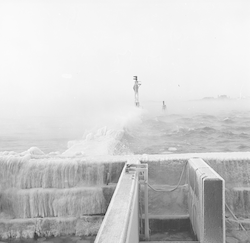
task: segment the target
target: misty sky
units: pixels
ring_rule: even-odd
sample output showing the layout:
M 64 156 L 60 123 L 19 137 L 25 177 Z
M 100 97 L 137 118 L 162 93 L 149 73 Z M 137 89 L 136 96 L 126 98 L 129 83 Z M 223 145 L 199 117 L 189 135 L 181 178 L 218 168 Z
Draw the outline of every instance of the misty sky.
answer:
M 241 96 L 250 96 L 250 1 L 246 0 L 205 1 L 199 0 L 192 1 L 166 0 L 112 0 L 34 0 L 26 1 L 0 0 L 0 106 L 9 108 L 21 106 L 32 109 L 36 106 L 42 106 L 50 104 L 82 102 L 90 105 L 93 100 L 97 102 L 116 101 L 133 102 L 133 76 L 137 75 L 142 84 L 140 91 L 141 100 L 194 99 L 224 94 L 235 97 Z

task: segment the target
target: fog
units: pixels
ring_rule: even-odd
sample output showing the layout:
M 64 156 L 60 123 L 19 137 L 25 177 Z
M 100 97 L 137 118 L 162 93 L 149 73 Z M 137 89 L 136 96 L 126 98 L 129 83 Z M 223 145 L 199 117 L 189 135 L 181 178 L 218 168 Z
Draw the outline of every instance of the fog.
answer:
M 235 98 L 250 97 L 249 67 L 250 57 L 250 5 L 249 1 L 165 1 L 161 0 L 151 1 L 146 0 L 96 1 L 85 0 L 19 1 L 0 1 L 0 109 L 2 116 L 23 117 L 38 115 L 51 117 L 70 116 L 97 116 L 101 113 L 111 113 L 115 110 L 119 112 L 134 105 L 133 76 L 137 75 L 142 84 L 139 90 L 141 105 L 145 107 L 155 104 L 160 110 L 162 99 L 167 102 L 168 109 L 173 109 L 177 103 L 181 101 L 226 95 Z
M 234 112 L 237 114 L 241 112 L 250 112 L 250 99 L 233 99 L 223 100 L 216 99 L 212 100 L 194 100 L 180 101 L 170 100 L 167 102 L 165 101 L 166 106 L 166 110 L 162 112 L 162 103 L 158 101 L 145 102 L 146 111 L 155 115 L 167 115 L 171 114 L 186 115 L 191 114 L 189 115 L 199 114 L 222 115 L 226 116 L 231 115 L 233 116 Z

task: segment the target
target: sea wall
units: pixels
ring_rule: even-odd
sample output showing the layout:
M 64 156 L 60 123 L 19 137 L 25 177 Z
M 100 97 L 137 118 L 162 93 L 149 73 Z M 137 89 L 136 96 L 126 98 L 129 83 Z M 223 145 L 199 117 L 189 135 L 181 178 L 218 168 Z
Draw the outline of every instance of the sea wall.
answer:
M 250 228 L 248 221 L 250 217 L 250 153 L 244 153 L 218 153 L 147 155 L 94 157 L 90 158 L 83 157 L 71 158 L 54 156 L 33 156 L 29 157 L 16 154 L 10 155 L 0 155 L 0 238 L 8 238 L 41 236 L 55 236 L 69 234 L 83 235 L 96 234 L 102 221 L 103 216 L 106 212 L 120 175 L 124 165 L 130 158 L 137 159 L 143 163 L 147 163 L 149 167 L 149 184 L 155 189 L 161 189 L 160 193 L 149 188 L 149 214 L 154 218 L 169 218 L 188 217 L 188 206 L 187 202 L 188 190 L 186 182 L 186 173 L 182 173 L 189 158 L 198 157 L 203 159 L 220 175 L 225 179 L 227 205 L 234 213 L 236 217 L 241 218 L 246 228 Z M 227 209 L 228 227 L 239 227 Z M 140 194 L 140 201 L 143 208 L 143 194 Z M 175 191 L 171 191 L 179 182 L 179 186 Z
M 32 238 L 35 236 L 55 236 L 69 234 L 83 235 L 96 234 L 102 221 L 103 216 L 106 212 L 125 162 L 123 158 L 113 158 L 108 160 L 91 158 L 81 158 L 47 157 L 43 156 L 34 158 L 29 158 L 19 155 L 11 156 L 0 156 L 0 237 L 4 239 L 9 238 L 27 237 Z
M 2 189 L 15 188 L 20 189 L 43 188 L 55 188 L 62 189 L 75 187 L 104 185 L 110 183 L 117 183 L 121 171 L 126 160 L 126 158 L 117 158 L 116 162 L 114 158 L 107 161 L 101 159 L 71 158 L 39 158 L 27 159 L 20 156 L 0 156 L 0 184 Z
M 209 159 L 205 160 L 217 173 L 221 175 L 221 177 L 225 180 L 226 186 L 225 193 L 227 206 L 232 210 L 237 218 L 246 219 L 250 219 L 250 157 L 243 157 L 241 158 L 226 158 L 222 160 L 218 159 Z M 245 227 L 250 228 L 249 222 Z M 230 212 L 227 213 L 230 214 Z

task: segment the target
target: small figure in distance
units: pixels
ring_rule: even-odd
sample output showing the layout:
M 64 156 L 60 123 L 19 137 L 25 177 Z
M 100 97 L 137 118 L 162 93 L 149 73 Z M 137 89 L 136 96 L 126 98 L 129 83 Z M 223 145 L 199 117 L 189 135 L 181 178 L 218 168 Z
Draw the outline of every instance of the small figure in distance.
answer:
M 133 87 L 135 94 L 135 104 L 138 108 L 139 106 L 139 91 L 138 93 L 139 89 L 139 86 L 142 85 L 138 82 L 137 77 L 138 76 L 134 76 L 133 78 L 135 82 Z
M 164 101 L 163 100 L 162 110 L 165 111 L 166 110 L 166 106 Z

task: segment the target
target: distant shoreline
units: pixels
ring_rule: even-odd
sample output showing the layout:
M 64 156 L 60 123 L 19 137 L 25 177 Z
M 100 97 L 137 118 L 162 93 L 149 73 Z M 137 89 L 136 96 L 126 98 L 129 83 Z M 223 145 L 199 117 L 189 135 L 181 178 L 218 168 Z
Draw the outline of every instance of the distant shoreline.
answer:
M 238 98 L 232 98 L 228 96 L 226 96 L 222 95 L 224 96 L 219 96 L 215 98 L 216 97 L 206 97 L 199 99 L 189 100 L 192 101 L 234 101 L 249 100 L 250 98 L 250 97 Z

